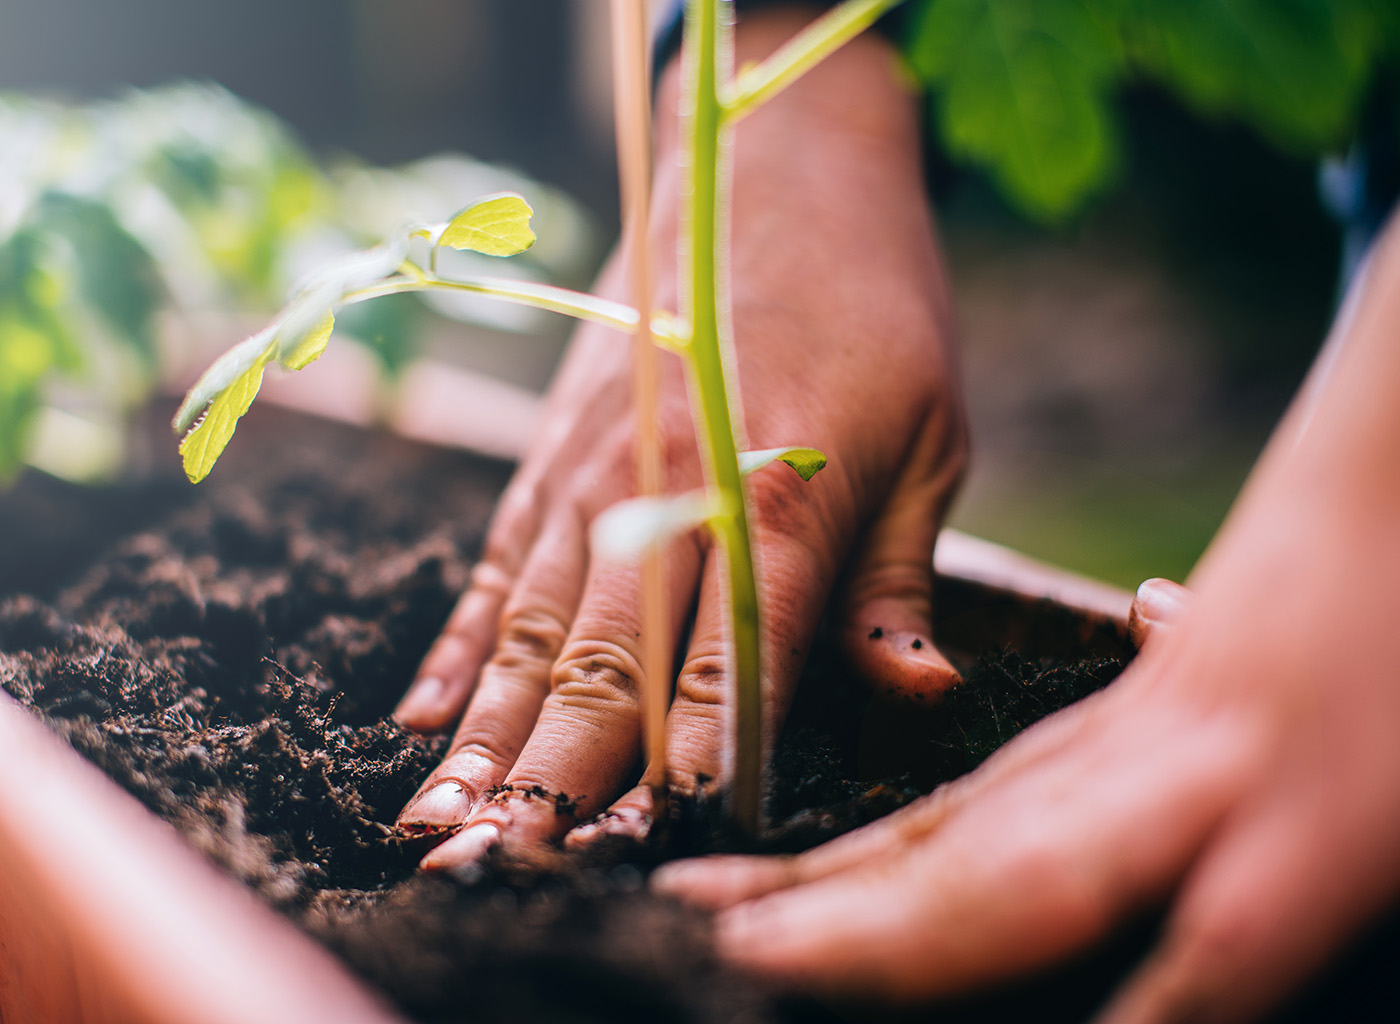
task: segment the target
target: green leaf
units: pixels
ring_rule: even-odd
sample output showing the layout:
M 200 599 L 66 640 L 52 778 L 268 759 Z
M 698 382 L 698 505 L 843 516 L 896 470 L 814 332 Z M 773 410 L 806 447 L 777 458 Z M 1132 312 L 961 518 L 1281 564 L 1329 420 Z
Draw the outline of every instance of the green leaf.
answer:
M 536 239 L 529 223 L 533 210 L 522 196 L 512 193 L 500 193 L 480 200 L 455 215 L 443 230 L 437 241 L 438 246 L 448 246 L 455 249 L 468 249 L 488 255 L 503 257 L 515 255 L 530 248 Z
M 280 350 L 278 360 L 283 367 L 290 370 L 300 370 L 316 360 L 324 353 L 335 322 L 335 315 L 329 311 L 298 339 L 278 336 Z
M 793 468 L 804 481 L 809 481 L 829 463 L 825 454 L 817 449 L 800 447 L 784 447 L 764 450 L 746 451 L 739 453 L 739 466 L 742 474 L 747 475 L 775 461 L 780 461 Z
M 1369 80 L 1377 33 L 1356 3 L 1321 0 L 1144 0 L 1130 7 L 1135 16 L 1126 26 L 1136 61 L 1202 113 L 1242 117 L 1281 147 L 1307 155 L 1347 142 L 1363 91 Z
M 910 62 L 917 75 L 934 91 L 933 115 L 938 133 L 952 154 L 987 167 L 1008 196 L 1029 214 L 1049 221 L 1064 217 L 1107 181 L 1118 159 L 1117 143 L 1105 92 L 1123 64 L 1123 52 L 1112 23 L 1098 6 L 1081 2 L 1030 0 L 933 0 L 917 19 L 909 47 Z
M 172 421 L 172 428 L 177 435 L 185 435 L 197 416 L 214 402 L 216 398 L 256 366 L 263 366 L 275 355 L 277 342 L 275 336 L 277 328 L 276 323 L 232 347 L 210 366 L 189 391 Z
M 245 414 L 259 391 L 269 354 L 265 354 L 239 375 L 214 398 L 202 420 L 185 436 L 179 447 L 187 477 L 193 483 L 198 483 L 208 475 L 230 440 L 236 428 L 238 420 Z

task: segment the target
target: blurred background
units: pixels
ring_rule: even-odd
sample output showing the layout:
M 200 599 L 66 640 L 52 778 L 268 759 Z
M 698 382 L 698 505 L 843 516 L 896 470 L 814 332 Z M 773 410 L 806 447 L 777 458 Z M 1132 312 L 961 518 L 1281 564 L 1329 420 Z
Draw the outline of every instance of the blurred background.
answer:
M 522 272 L 584 287 L 617 229 L 606 10 L 602 0 L 244 0 L 237 4 L 193 4 L 179 0 L 48 0 L 0 5 L 0 397 L 0 433 L 30 423 L 9 456 L 59 475 L 100 480 L 123 471 L 111 427 L 154 394 L 159 403 L 214 354 L 266 320 L 297 276 L 330 251 L 369 244 L 406 214 L 441 218 L 483 191 L 517 187 L 538 206 L 540 246 Z M 1153 574 L 1183 579 L 1210 537 L 1325 332 L 1337 294 L 1342 235 L 1319 201 L 1319 156 L 1151 84 L 1120 57 L 1112 109 L 1112 151 L 1072 202 L 1038 206 L 932 133 L 938 206 L 958 302 L 975 450 L 974 468 L 953 515 L 954 525 L 1128 587 Z M 520 424 L 527 424 L 569 329 L 559 317 L 508 318 L 477 308 L 431 309 L 411 299 L 344 322 L 368 354 L 306 374 L 297 387 L 333 391 L 336 372 L 381 382 L 338 386 L 377 419 L 422 354 L 458 369 L 469 392 L 480 375 L 504 382 Z M 506 454 L 527 426 L 485 441 Z M 86 340 L 103 334 L 115 355 L 91 355 Z M 112 399 L 113 372 L 134 382 Z M 1293 0 L 1308 17 L 1329 5 Z

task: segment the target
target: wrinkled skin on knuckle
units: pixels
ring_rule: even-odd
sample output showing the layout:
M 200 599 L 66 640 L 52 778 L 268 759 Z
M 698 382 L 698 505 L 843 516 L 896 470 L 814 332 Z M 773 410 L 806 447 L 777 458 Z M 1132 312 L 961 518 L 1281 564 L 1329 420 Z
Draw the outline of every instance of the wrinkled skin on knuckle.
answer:
M 433 778 L 434 783 L 446 780 L 457 781 L 474 801 L 482 795 L 479 779 L 473 781 L 487 765 L 502 774 L 509 770 L 520 752 L 502 741 L 500 737 L 488 736 L 462 736 L 454 738 L 445 759 Z
M 557 612 L 537 607 L 508 607 L 502 619 L 492 666 L 507 671 L 519 669 L 528 670 L 541 664 L 551 662 L 566 641 L 569 630 L 568 623 Z
M 862 572 L 849 580 L 844 597 L 847 606 L 856 607 L 878 599 L 897 599 L 920 609 L 926 614 L 931 614 L 931 590 L 933 578 L 932 561 L 926 565 L 891 559 L 885 562 L 868 563 L 862 567 Z
M 676 700 L 700 707 L 712 707 L 721 708 L 728 704 L 730 684 L 730 669 L 728 660 L 724 652 L 698 652 L 690 655 L 682 667 L 676 682 Z
M 562 654 L 551 673 L 551 691 L 557 699 L 571 705 L 602 705 L 614 707 L 635 707 L 639 698 L 639 682 L 642 672 L 637 655 L 616 644 L 595 640 L 571 645 Z

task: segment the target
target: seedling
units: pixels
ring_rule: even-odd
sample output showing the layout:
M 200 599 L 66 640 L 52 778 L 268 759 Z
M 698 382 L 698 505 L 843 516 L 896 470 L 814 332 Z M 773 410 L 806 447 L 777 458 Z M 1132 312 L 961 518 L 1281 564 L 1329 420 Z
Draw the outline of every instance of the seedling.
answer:
M 681 356 L 689 378 L 696 432 L 705 468 L 704 488 L 680 495 L 638 497 L 607 510 L 593 525 L 593 550 L 597 557 L 636 557 L 666 538 L 702 526 L 710 531 L 724 560 L 732 662 L 734 742 L 731 770 L 731 815 L 740 828 L 755 834 L 760 825 L 762 750 L 760 613 L 742 478 L 779 460 L 808 480 L 827 463 L 821 452 L 797 446 L 746 452 L 729 323 L 726 197 L 730 177 L 726 141 L 735 124 L 901 0 L 849 0 L 812 24 L 764 62 L 733 75 L 729 0 L 686 0 L 683 43 L 686 196 L 680 215 L 680 310 L 643 317 L 635 307 L 557 287 L 484 277 L 453 277 L 439 273 L 438 254 L 447 247 L 507 258 L 533 245 L 529 204 L 519 195 L 504 193 L 479 199 L 442 225 L 407 224 L 379 247 L 332 264 L 305 282 L 270 326 L 227 351 L 192 388 L 173 420 L 187 476 L 196 483 L 210 472 L 257 393 L 268 364 L 299 371 L 317 359 L 328 345 L 337 308 L 381 296 L 416 291 L 465 291 L 570 315 L 635 334 L 645 327 L 654 343 Z

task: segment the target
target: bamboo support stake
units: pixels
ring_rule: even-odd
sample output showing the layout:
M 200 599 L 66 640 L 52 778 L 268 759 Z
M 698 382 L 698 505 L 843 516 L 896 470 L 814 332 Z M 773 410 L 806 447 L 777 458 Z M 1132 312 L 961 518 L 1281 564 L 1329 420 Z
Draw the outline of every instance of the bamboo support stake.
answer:
M 623 251 L 628 255 L 632 298 L 639 314 L 633 341 L 633 397 L 636 420 L 635 473 L 639 496 L 658 497 L 665 489 L 656 401 L 657 380 L 656 351 L 650 328 L 652 282 L 648 233 L 652 166 L 649 40 L 646 0 L 612 0 L 613 81 L 622 214 Z M 664 821 L 666 793 L 665 717 L 669 705 L 671 664 L 668 609 L 660 544 L 651 544 L 643 554 L 641 565 L 641 642 L 643 735 L 647 766 L 643 782 L 652 789 L 653 821 Z

